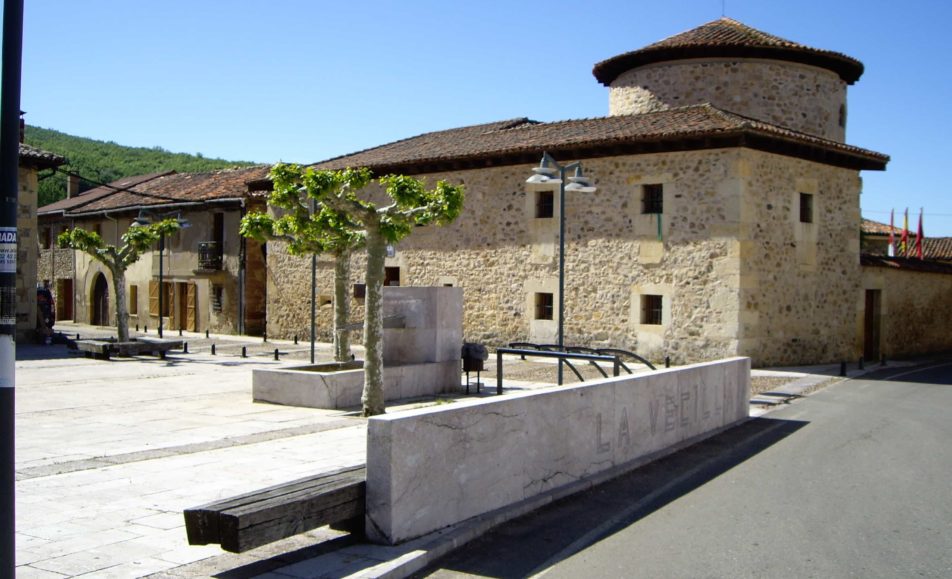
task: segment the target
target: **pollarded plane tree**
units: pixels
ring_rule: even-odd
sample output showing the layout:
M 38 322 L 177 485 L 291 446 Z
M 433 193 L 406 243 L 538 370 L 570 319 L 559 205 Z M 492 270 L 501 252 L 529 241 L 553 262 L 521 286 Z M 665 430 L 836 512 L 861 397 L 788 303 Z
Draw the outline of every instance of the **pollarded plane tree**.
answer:
M 366 251 L 364 343 L 366 359 L 364 363 L 364 389 L 362 395 L 363 415 L 370 416 L 385 413 L 383 389 L 383 319 L 382 296 L 387 246 L 408 237 L 417 226 L 449 224 L 461 213 L 464 196 L 463 187 L 440 180 L 429 190 L 423 181 L 408 176 L 390 175 L 375 179 L 370 169 L 318 170 L 292 165 L 278 164 L 270 172 L 278 201 L 287 197 L 313 200 L 317 214 L 327 210 L 330 217 L 316 224 L 319 229 L 328 230 L 321 236 L 340 237 L 355 240 L 353 247 L 361 247 Z M 382 193 L 384 201 L 378 204 L 370 199 L 374 192 Z M 346 301 L 345 295 L 335 295 L 335 300 Z M 368 190 L 372 183 L 378 183 L 379 189 Z
M 132 224 L 121 238 L 121 244 L 118 246 L 105 243 L 100 234 L 77 227 L 63 232 L 56 238 L 59 247 L 82 251 L 104 265 L 111 273 L 116 310 L 118 342 L 129 342 L 128 317 L 129 317 L 125 289 L 125 272 L 133 264 L 162 237 L 175 233 L 181 226 L 177 219 L 166 219 L 159 222 L 147 225 Z

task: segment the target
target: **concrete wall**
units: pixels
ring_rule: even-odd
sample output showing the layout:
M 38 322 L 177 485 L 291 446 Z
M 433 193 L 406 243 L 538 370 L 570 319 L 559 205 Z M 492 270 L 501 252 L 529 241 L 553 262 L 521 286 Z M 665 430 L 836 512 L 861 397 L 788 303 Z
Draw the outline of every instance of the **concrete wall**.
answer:
M 696 441 L 748 417 L 751 363 L 744 357 L 634 376 L 614 378 L 575 386 L 505 396 L 370 418 L 368 425 L 367 490 L 367 531 L 376 541 L 395 543 L 571 485 L 577 485 L 607 470 L 632 468 L 690 442 Z
M 881 290 L 880 332 L 880 350 L 888 359 L 927 353 L 952 351 L 952 274 L 889 269 L 882 267 L 862 267 L 862 289 L 856 302 L 856 347 L 853 358 L 862 354 L 864 342 L 865 290 Z
M 788 62 L 748 59 L 694 59 L 660 63 L 642 67 L 622 73 L 611 85 L 609 99 L 610 115 L 637 114 L 683 106 L 709 103 L 719 108 L 810 134 L 841 142 L 845 141 L 845 113 L 847 85 L 836 73 L 817 67 Z M 844 125 L 839 124 L 841 107 L 844 115 Z

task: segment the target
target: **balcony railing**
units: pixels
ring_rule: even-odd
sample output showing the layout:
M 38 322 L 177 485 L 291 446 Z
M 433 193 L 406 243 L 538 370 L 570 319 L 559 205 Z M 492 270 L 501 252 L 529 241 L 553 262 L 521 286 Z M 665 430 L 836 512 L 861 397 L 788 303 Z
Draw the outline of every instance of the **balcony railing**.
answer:
M 198 243 L 198 269 L 204 271 L 217 271 L 222 269 L 223 261 L 222 245 L 218 242 L 212 241 L 204 241 Z

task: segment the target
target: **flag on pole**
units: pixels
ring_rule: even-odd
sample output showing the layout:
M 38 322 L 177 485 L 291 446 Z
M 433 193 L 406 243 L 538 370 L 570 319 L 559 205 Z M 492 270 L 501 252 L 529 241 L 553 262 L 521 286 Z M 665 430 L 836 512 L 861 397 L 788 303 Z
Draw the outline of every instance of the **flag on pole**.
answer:
M 920 214 L 918 224 L 917 234 L 915 247 L 918 259 L 923 260 L 923 249 L 922 245 L 923 241 L 923 210 L 924 209 L 920 208 Z
M 904 221 L 903 228 L 900 239 L 899 254 L 904 257 L 908 256 L 908 208 L 906 208 L 904 216 Z
M 890 217 L 889 230 L 889 237 L 887 253 L 888 256 L 895 256 L 896 254 L 895 240 L 894 227 L 894 209 L 891 209 Z

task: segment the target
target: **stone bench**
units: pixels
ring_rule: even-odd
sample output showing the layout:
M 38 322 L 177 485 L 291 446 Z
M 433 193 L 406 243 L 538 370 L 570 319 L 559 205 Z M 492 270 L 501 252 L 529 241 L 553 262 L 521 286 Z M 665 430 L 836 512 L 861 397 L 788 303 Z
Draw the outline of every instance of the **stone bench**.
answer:
M 143 338 L 139 338 L 126 342 L 118 342 L 114 340 L 101 340 L 91 339 L 74 341 L 76 349 L 92 357 L 104 359 L 109 359 L 111 355 L 130 356 L 149 354 L 164 358 L 166 353 L 171 350 L 183 348 L 183 340 L 177 340 Z
M 305 478 L 184 510 L 188 542 L 192 545 L 220 544 L 223 550 L 238 553 L 326 525 L 363 536 L 365 505 L 366 467 L 362 465 Z

